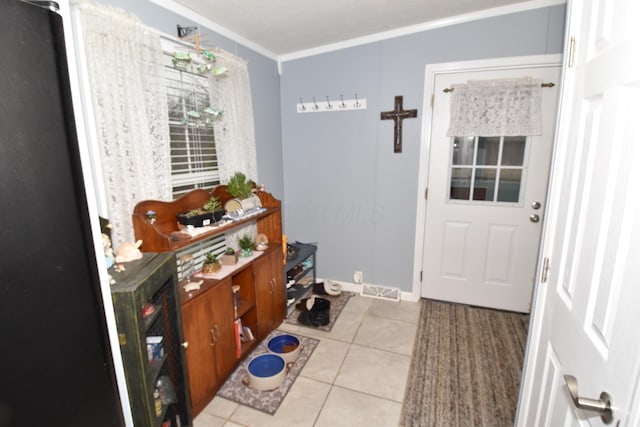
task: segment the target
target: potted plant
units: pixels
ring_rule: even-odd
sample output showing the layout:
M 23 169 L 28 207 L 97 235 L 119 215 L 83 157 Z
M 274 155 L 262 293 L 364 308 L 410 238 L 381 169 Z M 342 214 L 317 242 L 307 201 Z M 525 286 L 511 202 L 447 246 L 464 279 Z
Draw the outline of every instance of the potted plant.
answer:
M 227 192 L 233 197 L 225 203 L 225 210 L 228 212 L 244 211 L 245 213 L 261 207 L 261 200 L 257 195 L 253 193 L 253 182 L 247 179 L 245 175 L 241 172 L 236 172 L 229 180 L 227 187 Z
M 217 272 L 221 270 L 222 266 L 219 259 L 218 260 L 218 255 L 213 252 L 210 252 L 205 255 L 205 259 L 202 268 L 202 274 L 212 274 Z
M 238 261 L 238 256 L 239 258 L 238 252 L 233 249 L 232 247 L 228 247 L 225 252 L 221 257 L 221 261 L 223 265 L 235 265 Z
M 211 196 L 209 200 L 203 205 L 203 210 L 213 213 L 215 222 L 221 219 L 225 212 L 220 202 L 216 196 Z
M 245 235 L 238 239 L 238 244 L 241 250 L 241 256 L 243 257 L 247 257 L 251 256 L 255 247 L 255 245 L 254 241 L 251 237 L 250 235 Z
M 251 196 L 253 187 L 253 183 L 249 180 L 247 180 L 246 176 L 241 172 L 236 172 L 229 180 L 227 187 L 227 191 L 232 197 L 240 199 L 245 199 Z
M 195 227 L 200 227 L 210 225 L 214 222 L 220 220 L 224 214 L 224 211 L 221 207 L 220 201 L 218 200 L 216 196 L 212 196 L 201 208 L 197 208 L 178 213 L 176 216 L 179 222 L 184 225 L 191 225 Z

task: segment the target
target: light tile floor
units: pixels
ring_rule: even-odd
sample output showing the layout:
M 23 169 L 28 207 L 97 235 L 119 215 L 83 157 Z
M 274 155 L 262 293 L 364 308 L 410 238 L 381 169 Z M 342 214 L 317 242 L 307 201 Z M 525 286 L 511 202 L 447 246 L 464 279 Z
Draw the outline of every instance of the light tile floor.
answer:
M 320 342 L 275 414 L 270 415 L 219 397 L 215 398 L 195 420 L 194 427 L 243 427 L 296 426 L 337 427 L 342 426 L 393 427 L 398 425 L 419 314 L 420 304 L 413 302 L 394 302 L 354 296 L 349 301 L 330 332 L 326 332 L 282 323 L 279 329 L 320 339 Z

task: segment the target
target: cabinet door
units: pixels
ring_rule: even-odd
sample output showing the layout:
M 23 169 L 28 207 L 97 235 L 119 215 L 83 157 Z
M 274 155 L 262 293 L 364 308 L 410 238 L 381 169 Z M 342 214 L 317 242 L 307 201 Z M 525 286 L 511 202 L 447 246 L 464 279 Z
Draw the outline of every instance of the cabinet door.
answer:
M 217 377 L 214 352 L 215 339 L 210 307 L 215 302 L 212 292 L 208 292 L 199 296 L 194 300 L 182 306 L 184 336 L 188 346 L 185 352 L 186 356 L 193 415 L 199 413 L 208 403 L 216 391 Z
M 215 344 L 213 348 L 215 353 L 216 367 L 217 376 L 221 380 L 215 389 L 219 388 L 234 368 L 237 362 L 236 351 L 232 286 L 231 279 L 226 279 L 218 285 L 212 291 L 212 299 L 210 307 L 210 314 L 213 321 L 213 332 L 215 335 Z
M 284 317 L 286 301 L 283 273 L 282 254 L 278 251 L 271 251 L 254 262 L 255 283 L 256 293 L 256 306 L 259 332 L 259 336 L 263 338 L 280 324 Z
M 192 301 L 183 305 L 182 309 L 185 340 L 189 343 L 186 352 L 193 413 L 197 414 L 207 405 L 232 371 L 236 363 L 233 304 L 231 286 L 231 280 L 227 279 L 215 285 Z

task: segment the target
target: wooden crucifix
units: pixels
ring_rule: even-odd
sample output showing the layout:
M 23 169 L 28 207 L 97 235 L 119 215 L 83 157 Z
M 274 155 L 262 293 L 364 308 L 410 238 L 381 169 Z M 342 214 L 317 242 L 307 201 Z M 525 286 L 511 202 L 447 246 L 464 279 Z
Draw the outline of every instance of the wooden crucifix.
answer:
M 406 118 L 417 118 L 417 109 L 409 110 L 403 110 L 403 96 L 395 96 L 395 107 L 393 111 L 381 112 L 381 120 L 385 120 L 394 119 L 394 153 L 402 153 L 402 121 Z

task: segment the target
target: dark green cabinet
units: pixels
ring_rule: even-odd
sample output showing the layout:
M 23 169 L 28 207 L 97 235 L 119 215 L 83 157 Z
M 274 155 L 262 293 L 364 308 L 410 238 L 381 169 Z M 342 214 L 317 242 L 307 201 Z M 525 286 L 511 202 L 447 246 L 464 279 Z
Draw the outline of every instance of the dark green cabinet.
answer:
M 126 270 L 118 272 L 112 268 L 109 272 L 115 282 L 111 287 L 112 296 L 132 413 L 136 427 L 157 427 L 168 421 L 171 427 L 192 425 L 188 382 L 184 355 L 182 322 L 177 290 L 177 276 L 175 254 L 171 252 L 145 253 L 142 259 L 123 264 Z

